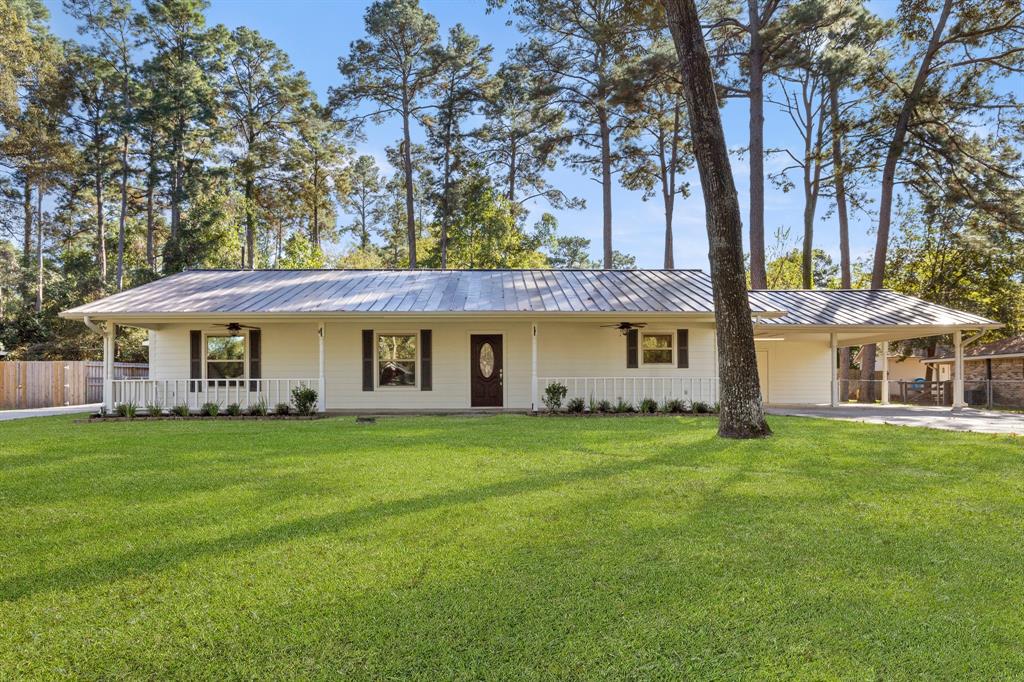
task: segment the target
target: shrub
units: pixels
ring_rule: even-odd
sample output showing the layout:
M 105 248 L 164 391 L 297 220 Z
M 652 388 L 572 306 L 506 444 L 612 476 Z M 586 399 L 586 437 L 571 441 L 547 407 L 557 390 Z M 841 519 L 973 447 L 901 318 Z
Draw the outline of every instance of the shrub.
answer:
M 559 382 L 551 382 L 545 389 L 545 393 L 543 399 L 545 405 L 549 411 L 554 412 L 560 409 L 563 401 L 567 394 L 568 389 L 565 385 Z
M 611 413 L 613 410 L 613 406 L 611 402 L 606 399 L 597 402 L 596 407 L 596 411 L 600 413 Z
M 242 410 L 241 406 L 237 403 L 230 403 L 225 409 L 225 413 L 230 416 L 239 416 L 242 414 Z
M 220 411 L 220 407 L 218 403 L 212 402 L 207 402 L 202 405 L 200 409 L 200 413 L 210 417 L 217 417 Z
M 117 416 L 132 419 L 136 416 L 138 407 L 136 403 L 132 402 L 123 402 L 118 405 L 116 410 Z
M 658 404 L 656 400 L 651 398 L 644 398 L 639 405 L 639 409 L 640 413 L 653 414 L 658 411 Z
M 677 399 L 670 399 L 665 402 L 663 409 L 664 412 L 674 414 L 679 414 L 686 411 L 685 403 L 681 400 Z
M 248 411 L 251 416 L 257 416 L 261 417 L 267 415 L 269 410 L 267 404 L 263 398 L 261 397 L 258 401 L 250 406 Z
M 164 410 L 162 408 L 159 404 L 151 403 L 146 405 L 146 409 L 147 415 L 152 416 L 160 416 Z
M 621 398 L 620 398 L 615 405 L 613 409 L 615 413 L 630 413 L 634 412 L 634 408 L 632 403 L 628 402 Z
M 274 414 L 281 416 L 285 416 L 289 415 L 291 411 L 291 407 L 289 403 L 281 402 L 276 405 L 274 409 Z
M 297 386 L 291 390 L 292 401 L 294 404 L 297 412 L 301 415 L 308 416 L 315 413 L 317 407 L 318 391 L 308 386 Z
M 574 413 L 578 414 L 584 412 L 586 405 L 582 398 L 574 398 L 569 400 L 567 404 L 567 409 L 570 413 Z
M 701 414 L 706 414 L 711 413 L 711 406 L 707 403 L 703 401 L 694 401 L 692 404 L 692 409 L 694 413 Z
M 711 412 L 714 414 L 719 414 L 720 410 L 720 404 L 719 402 L 715 402 L 711 407 Z
M 190 414 L 190 407 L 186 404 L 182 403 L 174 406 L 170 411 L 173 415 L 180 417 L 188 417 Z

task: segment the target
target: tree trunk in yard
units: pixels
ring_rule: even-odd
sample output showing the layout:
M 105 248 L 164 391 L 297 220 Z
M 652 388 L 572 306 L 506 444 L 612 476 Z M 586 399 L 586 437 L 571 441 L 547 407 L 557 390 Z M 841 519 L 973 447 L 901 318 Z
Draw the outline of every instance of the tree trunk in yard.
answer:
M 749 124 L 750 208 L 749 217 L 750 267 L 751 287 L 755 289 L 767 289 L 764 237 L 764 150 L 763 131 L 764 123 L 763 68 L 764 56 L 758 4 L 758 0 L 748 0 L 748 17 L 750 38 L 749 53 Z
M 408 105 L 406 104 L 403 111 L 403 139 L 402 152 L 405 180 L 405 189 L 407 228 L 407 234 L 409 257 L 408 269 L 412 270 L 416 268 L 416 230 L 412 163 L 411 154 L 411 140 Z
M 105 228 L 103 210 L 103 200 L 102 196 L 103 182 L 101 173 L 97 172 L 94 181 L 94 189 L 96 193 L 95 202 L 97 237 L 97 265 L 99 272 L 99 279 L 101 286 L 105 285 L 107 276 L 107 264 L 105 234 Z
M 36 216 L 37 250 L 37 282 L 35 306 L 35 313 L 41 314 L 43 301 L 44 289 L 44 269 L 43 246 L 43 227 L 42 210 L 43 196 L 44 192 L 42 183 L 40 182 L 37 189 L 37 211 Z
M 722 127 L 714 79 L 694 0 L 662 0 L 681 66 L 685 98 L 688 106 L 693 145 L 706 207 L 707 228 L 710 248 L 709 258 L 713 287 L 721 388 L 719 436 L 735 438 L 755 438 L 770 435 L 771 431 L 765 420 L 760 390 L 742 248 L 742 219 Z
M 246 242 L 245 246 L 246 252 L 245 266 L 250 270 L 254 270 L 255 260 L 254 256 L 255 250 L 255 226 L 254 213 L 252 203 L 254 199 L 254 182 L 251 178 L 247 178 L 245 182 L 246 216 L 246 225 L 245 230 Z
M 838 94 L 838 88 L 834 80 L 830 79 L 829 84 L 830 109 L 835 193 L 839 228 L 841 284 L 842 289 L 850 289 L 852 285 L 852 277 L 850 257 L 848 210 L 845 189 L 845 168 L 843 164 L 842 135 Z M 850 347 L 842 347 L 840 351 L 839 379 L 840 383 L 839 397 L 841 402 L 848 402 L 849 396 Z
M 124 274 L 124 255 L 126 235 L 126 218 L 128 199 L 128 189 L 127 191 L 129 169 L 128 162 L 129 139 L 127 133 L 123 138 L 121 156 L 122 171 L 120 185 L 121 200 L 120 205 L 118 233 L 118 245 L 116 275 L 117 291 L 123 290 Z
M 33 247 L 32 243 L 33 229 L 33 207 L 32 196 L 33 190 L 30 178 L 26 174 L 23 191 L 23 208 L 24 214 L 23 231 L 23 245 L 22 264 L 26 270 L 30 267 L 32 260 Z
M 599 121 L 601 144 L 601 173 L 603 216 L 603 265 L 605 269 L 611 269 L 613 265 L 612 232 L 612 202 L 611 155 L 610 130 L 606 110 L 602 108 L 599 114 Z

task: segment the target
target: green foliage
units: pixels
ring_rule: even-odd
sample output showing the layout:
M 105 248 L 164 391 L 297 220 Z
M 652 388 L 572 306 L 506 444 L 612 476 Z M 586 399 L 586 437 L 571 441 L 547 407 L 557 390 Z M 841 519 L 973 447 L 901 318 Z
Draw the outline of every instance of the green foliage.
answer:
M 545 405 L 550 412 L 558 411 L 561 407 L 562 403 L 568 392 L 568 388 L 563 384 L 559 382 L 551 382 L 545 387 L 544 394 L 542 399 Z
M 567 411 L 571 413 L 576 413 L 576 414 L 584 412 L 586 405 L 585 401 L 581 398 L 577 397 L 569 400 L 566 405 Z
M 687 411 L 687 407 L 684 401 L 677 399 L 667 399 L 662 409 L 663 412 L 673 414 L 680 414 Z
M 130 402 L 123 402 L 118 404 L 116 410 L 116 414 L 120 417 L 132 419 L 136 416 L 138 409 L 137 403 Z
M 292 389 L 291 394 L 292 401 L 299 415 L 308 416 L 316 413 L 317 409 L 318 392 L 314 388 L 307 386 L 297 386 Z
M 653 414 L 657 412 L 659 407 L 657 400 L 650 398 L 644 398 L 640 403 L 638 411 L 642 413 Z
M 283 257 L 277 262 L 277 267 L 285 269 L 312 269 L 323 268 L 327 262 L 322 249 L 313 243 L 306 235 L 299 233 L 294 233 L 288 237 L 285 244 Z
M 182 417 L 186 417 L 190 416 L 190 409 L 188 405 L 184 403 L 182 403 L 174 406 L 170 411 L 174 416 Z
M 268 406 L 265 400 L 261 396 L 257 401 L 251 404 L 248 411 L 250 415 L 259 417 L 268 415 Z
M 156 403 L 152 403 L 145 406 L 146 411 L 148 416 L 159 416 L 163 414 L 162 406 Z
M 285 402 L 277 403 L 274 409 L 274 414 L 281 416 L 288 416 L 291 412 L 291 405 Z
M 692 411 L 696 414 L 709 414 L 713 412 L 713 407 L 706 402 L 702 401 L 693 401 L 691 405 Z
M 241 406 L 237 403 L 229 403 L 225 409 L 225 413 L 229 416 L 239 416 L 242 414 L 242 410 Z
M 592 412 L 605 413 L 610 413 L 614 411 L 614 407 L 611 402 L 605 399 L 602 399 L 596 403 L 596 407 L 591 410 Z
M 218 403 L 214 402 L 205 402 L 200 408 L 199 412 L 203 415 L 211 417 L 216 417 L 220 412 L 220 407 Z
M 631 413 L 635 412 L 635 409 L 631 402 L 627 401 L 620 397 L 614 406 L 612 410 L 616 413 Z

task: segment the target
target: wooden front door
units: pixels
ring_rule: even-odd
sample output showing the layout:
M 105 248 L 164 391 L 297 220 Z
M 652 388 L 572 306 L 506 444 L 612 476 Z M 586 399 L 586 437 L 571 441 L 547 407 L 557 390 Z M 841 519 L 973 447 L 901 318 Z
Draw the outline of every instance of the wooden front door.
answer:
M 471 338 L 470 368 L 471 384 L 471 406 L 476 407 L 503 407 L 503 351 L 502 336 L 494 334 L 478 335 L 473 334 Z

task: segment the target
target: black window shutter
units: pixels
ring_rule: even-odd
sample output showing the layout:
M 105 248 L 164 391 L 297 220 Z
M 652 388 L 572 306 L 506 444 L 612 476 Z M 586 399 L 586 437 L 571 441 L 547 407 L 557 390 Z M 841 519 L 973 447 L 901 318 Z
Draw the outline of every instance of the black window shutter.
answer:
M 190 330 L 190 378 L 194 380 L 198 379 L 202 380 L 202 362 L 203 358 L 202 347 L 202 332 L 199 330 Z M 196 392 L 199 387 L 199 382 L 195 381 L 189 381 L 189 392 Z
M 677 329 L 677 368 L 688 368 L 689 364 L 688 351 L 688 329 Z
M 626 333 L 626 368 L 638 368 L 639 342 L 639 333 L 637 329 L 628 329 Z
M 261 329 L 249 329 L 249 392 L 255 392 L 259 390 L 258 382 L 253 380 L 261 379 Z
M 421 364 L 421 372 L 420 387 L 422 391 L 432 391 L 432 331 L 428 329 L 420 330 Z
M 374 391 L 373 365 L 374 339 L 374 334 L 373 330 L 362 330 L 362 391 Z

